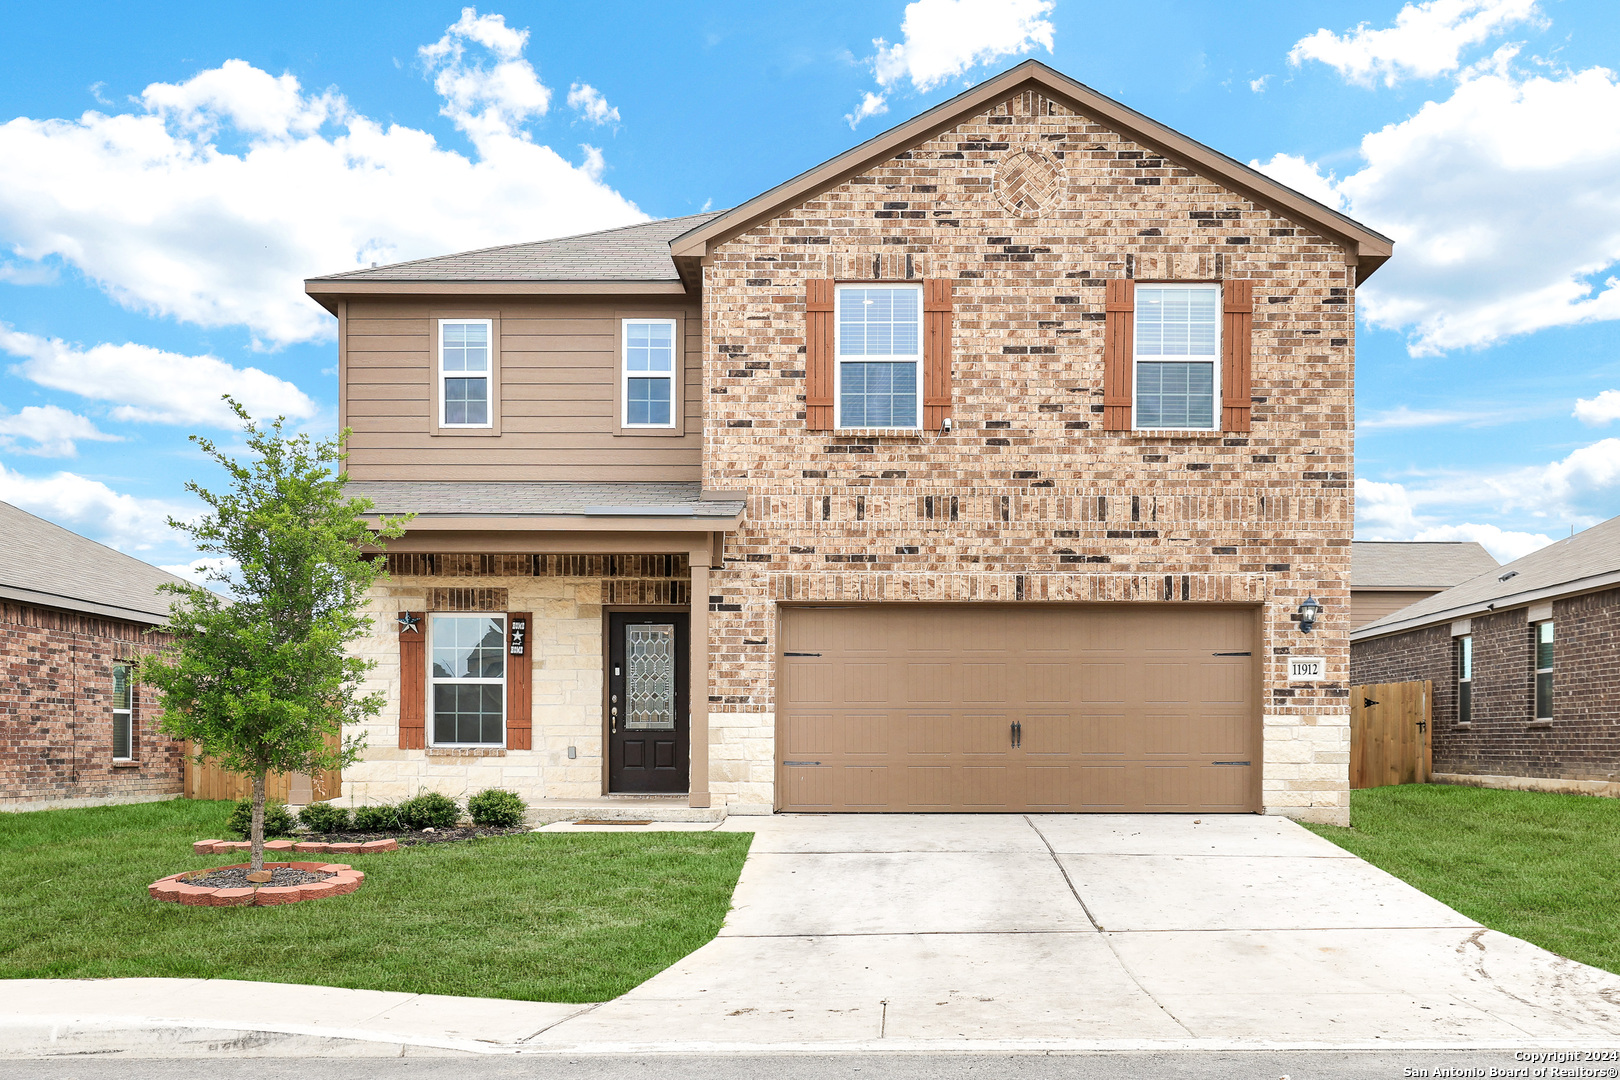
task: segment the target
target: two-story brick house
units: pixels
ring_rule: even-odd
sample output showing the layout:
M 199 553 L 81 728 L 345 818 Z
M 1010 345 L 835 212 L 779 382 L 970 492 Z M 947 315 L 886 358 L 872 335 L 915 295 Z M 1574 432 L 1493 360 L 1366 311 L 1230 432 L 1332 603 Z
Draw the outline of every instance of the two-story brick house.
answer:
M 1348 677 L 1355 287 L 1392 253 L 1387 238 L 1035 62 L 1027 62 L 729 211 L 311 279 L 306 289 L 339 318 L 342 422 L 352 428 L 350 485 L 386 511 L 418 514 L 387 555 L 393 577 L 375 595 L 377 679 L 392 699 L 347 787 L 361 801 L 503 784 L 543 800 L 661 791 L 732 811 L 1265 811 L 1340 823 L 1347 817 Z

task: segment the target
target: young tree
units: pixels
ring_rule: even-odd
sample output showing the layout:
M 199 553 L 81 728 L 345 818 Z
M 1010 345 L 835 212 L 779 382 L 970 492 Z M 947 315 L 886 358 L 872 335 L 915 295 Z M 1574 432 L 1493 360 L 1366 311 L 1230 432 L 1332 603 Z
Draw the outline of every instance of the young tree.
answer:
M 170 526 L 191 535 L 197 549 L 232 563 L 207 575 L 231 588 L 229 599 L 197 584 L 164 585 L 180 599 L 172 604 L 168 629 L 174 643 L 142 662 L 142 677 L 158 691 L 164 714 L 160 729 L 176 738 L 190 740 L 197 755 L 252 779 L 251 870 L 263 870 L 266 775 L 340 768 L 357 760 L 363 738 L 342 735 L 342 727 L 375 716 L 386 700 L 381 693 L 361 694 L 361 681 L 374 663 L 347 654 L 344 646 L 369 630 L 372 621 L 360 612 L 368 588 L 386 571 L 381 560 L 366 557 L 361 548 L 402 534 L 404 518 L 385 518 L 373 528 L 362 517 L 374 504 L 344 495 L 345 476 L 338 472 L 348 432 L 315 443 L 308 435 L 285 436 L 282 418 L 261 428 L 236 400 L 225 398 L 244 425 L 249 458 L 238 462 L 205 437 L 190 438 L 229 473 L 229 490 L 216 494 L 194 480 L 185 484 L 210 510 L 195 523 L 169 519 Z

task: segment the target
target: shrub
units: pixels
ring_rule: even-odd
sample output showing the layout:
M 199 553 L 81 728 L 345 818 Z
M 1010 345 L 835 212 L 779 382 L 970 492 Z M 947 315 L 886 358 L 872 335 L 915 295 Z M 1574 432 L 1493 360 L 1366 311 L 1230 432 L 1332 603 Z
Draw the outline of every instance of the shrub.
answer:
M 398 807 L 399 820 L 404 827 L 416 830 L 428 828 L 450 828 L 457 824 L 461 815 L 460 807 L 455 799 L 435 792 L 421 792 L 416 796 L 401 803 Z
M 314 833 L 322 834 L 339 832 L 347 830 L 350 824 L 350 815 L 348 809 L 325 802 L 316 802 L 305 806 L 298 814 L 300 824 L 306 829 Z
M 475 825 L 501 827 L 510 827 L 522 824 L 527 808 L 526 804 L 516 793 L 501 789 L 487 789 L 468 799 L 467 808 L 472 821 Z
M 284 837 L 291 834 L 294 824 L 293 816 L 284 803 L 267 800 L 264 807 L 264 837 Z M 228 828 L 245 838 L 249 838 L 251 831 L 252 799 L 241 799 L 235 806 L 228 820 Z
M 353 827 L 356 831 L 369 832 L 376 832 L 396 830 L 402 827 L 397 807 L 385 805 L 355 807 L 353 811 Z

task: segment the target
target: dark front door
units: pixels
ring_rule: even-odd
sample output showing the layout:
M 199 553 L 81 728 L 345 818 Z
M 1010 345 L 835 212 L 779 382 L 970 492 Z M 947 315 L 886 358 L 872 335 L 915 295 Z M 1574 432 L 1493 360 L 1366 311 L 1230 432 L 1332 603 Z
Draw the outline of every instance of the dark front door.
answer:
M 615 793 L 684 793 L 689 789 L 688 614 L 667 612 L 619 612 L 610 614 L 608 663 L 609 791 Z

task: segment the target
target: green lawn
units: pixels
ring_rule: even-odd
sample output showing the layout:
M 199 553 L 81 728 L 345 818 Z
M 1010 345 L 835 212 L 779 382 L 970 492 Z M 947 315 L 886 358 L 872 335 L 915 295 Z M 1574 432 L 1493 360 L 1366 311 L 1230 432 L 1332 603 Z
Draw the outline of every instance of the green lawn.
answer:
M 153 901 L 147 885 L 171 873 L 223 864 L 221 856 L 195 856 L 189 847 L 196 838 L 223 837 L 229 802 L 177 801 L 142 805 L 0 814 L 0 977 L 209 977 L 561 1002 L 598 1002 L 625 992 L 713 938 L 723 921 L 751 839 L 748 833 L 584 833 L 532 834 L 423 846 L 367 856 L 334 856 L 366 871 L 364 886 L 352 895 L 287 906 L 208 908 Z
M 1495 790 L 1445 785 L 1404 785 L 1352 791 L 1351 827 L 1307 826 L 1321 835 L 1490 928 L 1527 940 L 1560 955 L 1620 974 L 1620 799 Z

